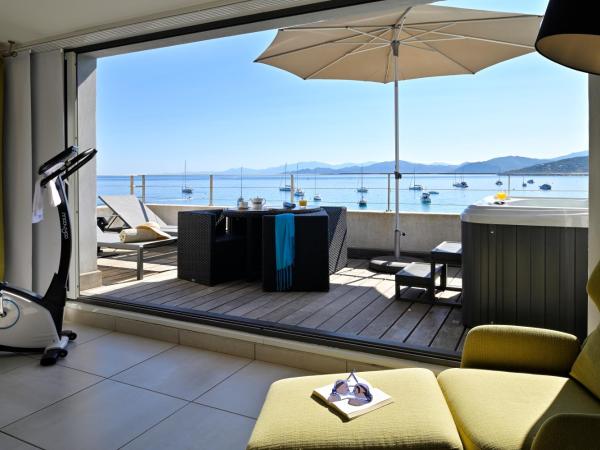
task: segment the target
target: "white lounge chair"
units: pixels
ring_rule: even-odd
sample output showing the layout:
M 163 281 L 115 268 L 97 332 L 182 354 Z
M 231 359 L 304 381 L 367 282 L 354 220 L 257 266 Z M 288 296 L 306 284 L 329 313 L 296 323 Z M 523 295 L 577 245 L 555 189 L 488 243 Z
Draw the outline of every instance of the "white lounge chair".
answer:
M 161 230 L 173 236 L 178 234 L 177 230 L 177 226 L 167 225 L 164 221 L 142 202 L 136 197 L 132 195 L 117 195 L 113 196 L 99 196 L 99 198 L 113 213 L 113 218 L 119 218 L 127 228 L 136 228 L 137 226 L 147 222 L 155 222 L 159 224 Z M 109 221 L 109 227 L 110 225 L 112 221 Z
M 144 263 L 144 250 L 147 248 L 157 247 L 172 244 L 178 240 L 175 237 L 168 239 L 157 240 L 141 242 L 132 242 L 124 243 L 120 241 L 119 233 L 102 231 L 99 227 L 96 227 L 97 231 L 97 244 L 98 248 L 106 248 L 137 251 L 137 279 L 139 280 L 143 279 L 144 273 L 143 265 Z

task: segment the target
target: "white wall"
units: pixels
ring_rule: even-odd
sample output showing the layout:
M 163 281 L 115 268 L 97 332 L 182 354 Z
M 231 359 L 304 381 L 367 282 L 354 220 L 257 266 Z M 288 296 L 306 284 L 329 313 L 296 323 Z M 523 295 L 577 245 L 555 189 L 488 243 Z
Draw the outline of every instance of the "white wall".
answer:
M 590 272 L 600 260 L 600 76 L 590 75 L 589 80 L 589 153 L 590 158 L 589 165 L 589 269 Z M 600 323 L 600 313 L 594 303 L 590 299 L 588 307 L 588 329 L 591 333 Z
M 49 52 L 33 54 L 31 58 L 32 110 L 32 168 L 33 180 L 37 180 L 39 166 L 58 153 L 64 150 L 65 146 L 64 99 L 64 56 L 62 51 L 57 50 Z M 45 191 L 46 197 L 44 203 L 44 221 L 33 225 L 33 291 L 44 293 L 48 287 L 53 275 L 58 269 L 58 261 L 60 250 L 60 236 L 58 232 L 58 214 L 56 208 L 50 206 L 48 200 L 49 191 Z
M 401 213 L 400 229 L 406 235 L 401 238 L 401 249 L 405 251 L 415 251 L 424 252 L 429 251 L 444 240 L 455 241 L 461 241 L 461 227 L 459 214 L 409 213 Z M 348 227 L 349 247 L 356 248 L 392 251 L 394 244 L 394 213 L 386 212 L 348 211 Z
M 33 249 L 31 215 L 32 187 L 32 168 L 31 85 L 31 62 L 29 52 L 24 52 L 15 57 L 5 58 L 5 118 L 3 180 L 4 184 L 5 250 L 5 280 L 13 284 L 31 290 L 33 277 L 32 272 Z
M 80 272 L 84 278 L 86 274 L 97 272 L 96 245 L 96 201 L 97 197 L 96 188 L 96 157 L 79 171 L 79 250 Z M 80 150 L 96 147 L 96 58 L 85 56 L 79 56 L 77 61 L 78 103 L 78 143 Z

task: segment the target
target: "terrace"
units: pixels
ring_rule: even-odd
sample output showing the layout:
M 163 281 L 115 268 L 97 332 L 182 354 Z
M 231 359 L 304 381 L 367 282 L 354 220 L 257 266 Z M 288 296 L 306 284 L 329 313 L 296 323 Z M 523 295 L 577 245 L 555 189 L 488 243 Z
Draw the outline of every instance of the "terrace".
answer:
M 460 307 L 433 305 L 394 299 L 395 288 L 392 276 L 368 271 L 368 260 L 351 259 L 347 267 L 330 276 L 330 292 L 263 292 L 259 282 L 232 281 L 211 287 L 177 279 L 177 246 L 167 246 L 147 251 L 144 278 L 136 281 L 136 255 L 129 252 L 108 253 L 98 258 L 98 266 L 102 272 L 103 286 L 83 291 L 82 298 L 97 298 L 121 306 L 133 306 L 142 310 L 178 313 L 191 316 L 237 321 L 241 325 L 257 331 L 276 328 L 297 334 L 310 335 L 339 342 L 353 342 L 439 356 L 451 360 L 459 359 L 466 331 L 462 323 Z M 451 268 L 449 272 L 449 286 L 461 287 L 460 268 Z M 424 293 L 422 289 L 403 287 L 402 297 L 418 299 Z M 451 302 L 460 302 L 460 292 L 444 291 L 437 296 Z

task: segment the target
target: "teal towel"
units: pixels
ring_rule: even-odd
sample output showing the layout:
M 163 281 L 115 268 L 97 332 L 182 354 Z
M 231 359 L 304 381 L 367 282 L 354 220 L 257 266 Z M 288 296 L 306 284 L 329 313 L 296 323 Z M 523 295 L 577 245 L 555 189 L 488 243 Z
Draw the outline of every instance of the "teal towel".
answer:
M 275 245 L 276 267 L 276 287 L 278 291 L 282 291 L 289 290 L 292 285 L 292 273 L 294 261 L 295 249 L 295 239 L 294 214 L 287 213 L 281 214 L 275 216 Z

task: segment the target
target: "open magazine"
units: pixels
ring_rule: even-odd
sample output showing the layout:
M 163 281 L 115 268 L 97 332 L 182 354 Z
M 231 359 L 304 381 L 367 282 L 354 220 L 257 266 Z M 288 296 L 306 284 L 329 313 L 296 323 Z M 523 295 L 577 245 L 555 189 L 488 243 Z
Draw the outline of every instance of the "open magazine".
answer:
M 347 378 L 345 387 L 342 382 L 345 380 L 339 380 L 334 383 L 318 388 L 313 391 L 313 395 L 319 398 L 345 418 L 350 420 L 380 408 L 393 402 L 392 398 L 381 390 L 373 387 L 365 380 L 355 376 L 353 372 Z M 368 396 L 360 395 L 355 394 L 355 391 L 361 391 L 360 386 L 359 389 L 354 389 L 357 384 L 368 389 Z M 337 384 L 341 385 L 341 389 L 336 389 Z

